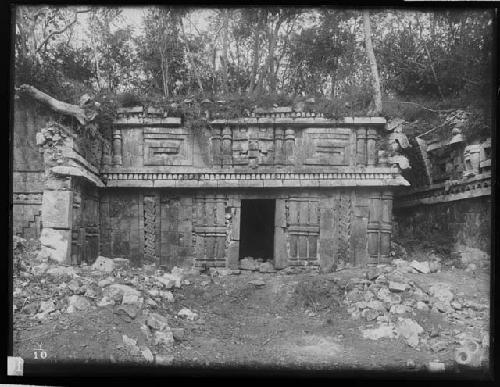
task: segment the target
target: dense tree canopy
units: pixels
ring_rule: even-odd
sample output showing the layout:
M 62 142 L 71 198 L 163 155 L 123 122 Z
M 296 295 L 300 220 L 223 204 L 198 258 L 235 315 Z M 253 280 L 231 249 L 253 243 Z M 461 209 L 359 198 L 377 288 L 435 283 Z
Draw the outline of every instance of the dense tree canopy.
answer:
M 74 102 L 84 92 L 100 95 L 135 94 L 139 100 L 156 99 L 195 98 L 229 99 L 237 95 L 251 97 L 255 101 L 267 99 L 261 97 L 277 96 L 276 101 L 308 96 L 330 101 L 332 105 L 347 107 L 353 112 L 368 111 L 374 104 L 373 69 L 366 45 L 366 27 L 361 10 L 273 8 L 190 9 L 186 8 L 150 7 L 137 10 L 141 15 L 140 22 L 128 25 L 122 8 L 92 7 L 18 6 L 16 10 L 15 47 L 15 81 L 17 86 L 27 83 L 68 102 Z M 379 10 L 370 12 L 371 38 L 385 114 L 399 114 L 405 109 L 426 107 L 428 112 L 460 107 L 488 109 L 491 102 L 493 31 L 494 14 L 488 10 Z

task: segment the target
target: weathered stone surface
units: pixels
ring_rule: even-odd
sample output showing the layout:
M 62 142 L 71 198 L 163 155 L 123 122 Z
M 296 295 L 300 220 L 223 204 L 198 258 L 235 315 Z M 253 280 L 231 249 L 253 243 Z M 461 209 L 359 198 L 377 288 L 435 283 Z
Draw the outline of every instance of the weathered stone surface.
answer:
M 399 336 L 403 337 L 408 345 L 414 348 L 419 344 L 419 336 L 424 330 L 418 323 L 411 319 L 407 318 L 401 318 L 396 325 L 396 331 Z
M 444 372 L 445 370 L 445 364 L 441 362 L 429 362 L 427 367 L 430 372 Z
M 426 274 L 430 273 L 430 269 L 429 262 L 425 261 L 424 262 L 420 262 L 413 260 L 410 264 L 410 266 L 414 268 L 417 272 Z
M 49 274 L 55 276 L 72 276 L 76 275 L 76 273 L 73 267 L 69 266 L 57 266 L 51 268 L 47 270 L 47 274 Z
M 376 300 L 372 300 L 372 301 L 367 302 L 366 306 L 371 309 L 372 309 L 383 312 L 386 310 L 384 303 L 380 301 Z
M 376 328 L 366 329 L 362 331 L 363 338 L 374 340 L 378 340 L 382 338 L 387 338 L 391 339 L 397 337 L 394 324 L 381 324 Z
M 436 283 L 431 286 L 429 290 L 429 294 L 439 300 L 445 303 L 448 303 L 452 301 L 454 296 L 450 289 L 450 285 L 445 283 Z
M 260 287 L 264 286 L 266 284 L 264 280 L 260 279 L 255 279 L 248 282 L 248 283 L 255 286 Z
M 155 357 L 155 364 L 158 365 L 170 365 L 172 364 L 174 360 L 174 356 L 170 355 L 156 354 Z
M 121 305 L 116 308 L 115 312 L 117 315 L 129 317 L 127 318 L 131 319 L 135 319 L 138 314 L 139 314 L 140 310 L 140 308 L 136 305 L 132 305 L 128 304 L 130 305 Z
M 174 342 L 174 338 L 170 328 L 166 328 L 163 330 L 159 331 L 159 330 L 154 332 L 154 344 L 157 345 L 162 346 L 169 347 L 173 346 Z
M 77 310 L 79 311 L 83 311 L 88 310 L 91 306 L 91 304 L 89 300 L 85 297 L 77 295 L 74 295 L 69 297 L 68 302 L 68 307 L 67 311 L 68 313 L 72 313 Z
M 115 304 L 114 300 L 108 297 L 104 297 L 99 301 L 97 302 L 97 306 L 102 307 L 110 305 L 114 305 Z
M 248 257 L 240 260 L 240 269 L 242 270 L 246 270 L 253 271 L 258 270 L 259 266 L 258 263 L 252 258 Z
M 428 311 L 429 309 L 428 305 L 425 302 L 419 301 L 416 304 L 416 309 L 424 311 Z
M 372 309 L 364 309 L 361 314 L 363 318 L 365 318 L 366 321 L 370 321 L 374 320 L 378 317 L 380 313 L 378 310 Z
M 56 262 L 61 263 L 69 262 L 70 249 L 71 239 L 70 230 L 64 230 L 48 228 L 44 227 L 41 233 L 40 239 L 41 247 L 41 254 Z
M 55 228 L 70 229 L 72 224 L 72 199 L 73 191 L 53 191 L 45 190 L 43 194 L 42 203 L 42 220 L 44 228 Z
M 128 294 L 124 294 L 122 300 L 122 304 L 139 304 L 139 297 L 137 294 L 131 293 L 126 293 Z
M 103 290 L 103 295 L 115 300 L 118 299 L 122 300 L 121 299 L 126 295 L 135 295 L 138 297 L 140 296 L 140 292 L 137 290 L 127 285 L 121 284 L 111 284 Z
M 47 301 L 41 301 L 40 306 L 40 312 L 46 314 L 47 314 L 54 311 L 55 309 L 55 303 L 51 300 Z
M 397 314 L 403 314 L 408 312 L 409 310 L 407 306 L 399 304 L 394 304 L 396 305 L 392 305 L 390 309 L 390 313 Z
M 185 318 L 192 321 L 198 318 L 198 314 L 191 311 L 190 309 L 186 308 L 182 308 L 178 313 L 177 315 L 182 318 Z
M 389 290 L 395 292 L 404 292 L 408 287 L 408 285 L 406 284 L 393 281 L 389 281 Z
M 141 352 L 141 353 L 148 363 L 150 363 L 154 362 L 154 356 L 150 349 L 146 347 Z
M 111 272 L 113 271 L 115 267 L 114 260 L 102 256 L 98 256 L 98 257 L 92 266 L 92 269 L 107 272 Z
M 147 326 L 151 327 L 153 329 L 161 331 L 166 329 L 169 328 L 168 319 L 165 317 L 157 313 L 150 313 L 146 321 Z
M 112 277 L 108 277 L 108 278 L 101 280 L 98 281 L 98 286 L 102 288 L 107 286 L 113 283 L 114 282 L 114 278 Z
M 185 335 L 185 331 L 184 328 L 170 328 L 170 329 L 172 332 L 174 339 L 178 341 L 182 341 L 183 340 Z
M 276 272 L 272 263 L 267 261 L 262 263 L 259 266 L 259 272 L 266 273 L 272 273 Z

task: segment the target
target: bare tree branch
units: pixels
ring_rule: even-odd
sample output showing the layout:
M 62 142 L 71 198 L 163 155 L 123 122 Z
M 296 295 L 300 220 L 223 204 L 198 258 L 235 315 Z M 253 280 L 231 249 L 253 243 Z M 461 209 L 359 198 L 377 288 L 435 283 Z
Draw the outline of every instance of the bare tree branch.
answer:
M 417 103 L 409 101 L 394 101 L 384 100 L 383 103 L 389 103 L 406 104 L 410 104 L 421 108 L 428 111 L 436 113 L 448 113 L 453 111 L 457 109 L 452 109 L 436 110 L 429 108 Z
M 50 96 L 30 85 L 24 84 L 19 87 L 18 91 L 26 94 L 30 96 L 36 100 L 48 106 L 56 112 L 68 115 L 74 117 L 78 120 L 80 124 L 84 125 L 94 117 L 88 117 L 84 109 L 77 105 L 68 104 L 68 103 L 60 101 Z
M 69 28 L 77 22 L 77 17 L 79 13 L 86 13 L 90 11 L 90 9 L 86 9 L 88 10 L 84 10 L 76 11 L 74 17 L 73 21 L 72 21 L 62 28 L 58 30 L 56 30 L 52 32 L 41 42 L 37 48 L 36 47 L 35 53 L 38 53 L 49 41 L 53 36 L 58 35 L 63 33 Z

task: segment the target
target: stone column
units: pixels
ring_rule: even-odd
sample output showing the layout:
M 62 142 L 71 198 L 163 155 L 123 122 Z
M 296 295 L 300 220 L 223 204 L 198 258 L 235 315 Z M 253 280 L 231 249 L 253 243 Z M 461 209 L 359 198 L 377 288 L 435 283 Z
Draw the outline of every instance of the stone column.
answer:
M 370 199 L 369 218 L 367 226 L 367 235 L 368 265 L 377 265 L 379 261 L 380 222 L 381 208 L 381 203 L 380 194 L 381 193 L 377 192 L 371 195 Z
M 287 128 L 285 131 L 285 154 L 286 164 L 292 164 L 294 163 L 294 159 L 293 154 L 294 156 L 295 136 L 295 132 L 293 128 Z
M 283 128 L 277 127 L 276 127 L 274 132 L 275 150 L 275 157 L 274 164 L 277 165 L 283 165 L 284 163 L 283 143 L 284 141 L 284 132 Z
M 366 157 L 366 140 L 367 136 L 366 129 L 364 128 L 359 128 L 356 132 L 356 163 L 359 165 L 366 165 L 367 162 Z
M 390 262 L 391 237 L 392 231 L 392 205 L 393 195 L 390 190 L 387 190 L 382 193 L 381 202 L 382 212 L 381 210 L 380 233 L 380 263 L 386 263 Z
M 248 130 L 248 136 L 249 140 L 248 147 L 248 162 L 250 167 L 255 169 L 258 165 L 259 150 L 259 146 L 257 134 L 258 128 L 256 127 L 249 127 Z
M 220 166 L 222 162 L 221 157 L 221 129 L 218 127 L 213 127 L 212 130 L 211 146 L 212 148 L 212 161 L 214 166 Z
M 374 166 L 376 163 L 376 155 L 377 149 L 376 151 L 377 130 L 375 129 L 368 129 L 367 132 L 367 139 L 366 143 L 367 153 L 367 165 L 370 166 Z
M 122 163 L 122 138 L 121 129 L 116 129 L 115 127 L 113 134 L 113 164 L 116 165 L 121 165 Z
M 232 166 L 232 132 L 230 127 L 228 126 L 227 126 L 223 128 L 222 133 L 222 165 L 225 166 Z

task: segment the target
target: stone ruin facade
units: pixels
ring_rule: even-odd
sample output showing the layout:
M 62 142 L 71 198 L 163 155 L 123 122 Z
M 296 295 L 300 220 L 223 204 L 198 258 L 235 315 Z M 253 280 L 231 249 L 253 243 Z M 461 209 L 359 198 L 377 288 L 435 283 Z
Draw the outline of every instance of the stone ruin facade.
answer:
M 349 117 L 329 120 L 318 113 L 293 112 L 291 108 L 260 109 L 247 116 L 234 119 L 203 119 L 199 125 L 191 125 L 189 119 L 168 116 L 162 109 L 137 107 L 119 109 L 111 128 L 107 131 L 93 123 L 82 125 L 74 120 L 69 124 L 47 119 L 36 131 L 36 143 L 43 157 L 43 186 L 40 193 L 39 231 L 43 254 L 66 264 L 92 263 L 98 255 L 128 258 L 134 264 L 155 263 L 166 268 L 191 266 L 238 268 L 240 259 L 249 256 L 270 261 L 277 269 L 292 266 L 318 267 L 327 272 L 341 261 L 355 265 L 378 264 L 390 260 L 393 194 L 397 187 L 410 184 L 401 176 L 400 158 L 387 156 L 387 122 L 382 117 Z
M 491 248 L 491 163 L 492 157 L 491 138 L 479 138 L 467 142 L 462 132 L 462 128 L 468 118 L 465 112 L 458 110 L 449 115 L 444 125 L 409 140 L 410 147 L 403 150 L 413 167 L 403 173 L 412 186 L 395 192 L 394 214 L 397 226 L 395 230 L 399 235 L 410 236 L 420 239 L 425 235 L 438 234 L 456 245 L 459 250 L 465 246 L 479 249 L 489 253 Z

